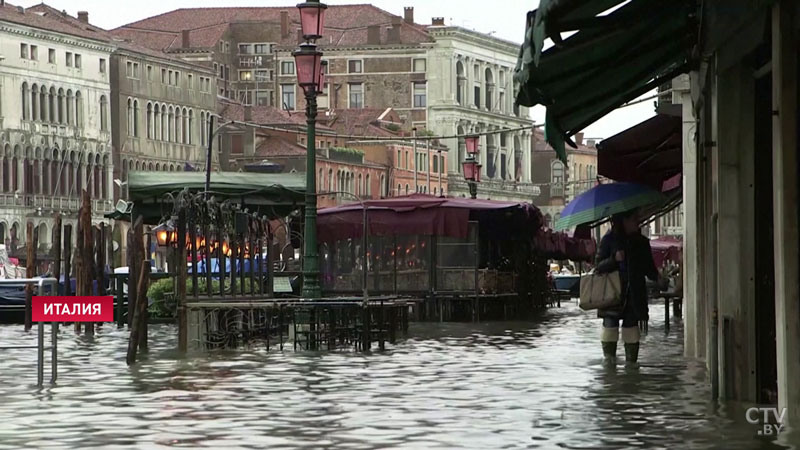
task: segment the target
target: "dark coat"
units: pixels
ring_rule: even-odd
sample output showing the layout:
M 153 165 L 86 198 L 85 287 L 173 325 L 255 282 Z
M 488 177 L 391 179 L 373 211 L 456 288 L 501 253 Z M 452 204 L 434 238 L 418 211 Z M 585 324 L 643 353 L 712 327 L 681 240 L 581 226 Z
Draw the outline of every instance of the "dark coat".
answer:
M 623 303 L 622 307 L 597 311 L 599 317 L 621 318 L 626 317 L 640 321 L 648 320 L 648 295 L 645 277 L 657 282 L 658 274 L 652 255 L 649 239 L 639 233 L 625 236 L 610 231 L 601 240 L 595 262 L 597 273 L 608 273 L 618 270 L 621 278 Z M 618 263 L 615 259 L 616 252 L 620 250 L 625 251 L 625 259 L 624 263 Z

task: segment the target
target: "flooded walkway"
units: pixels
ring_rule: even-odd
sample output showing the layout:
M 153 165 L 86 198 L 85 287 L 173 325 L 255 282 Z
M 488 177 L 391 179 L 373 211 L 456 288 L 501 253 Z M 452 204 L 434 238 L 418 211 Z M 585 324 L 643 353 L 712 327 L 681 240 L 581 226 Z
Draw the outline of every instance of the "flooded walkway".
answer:
M 757 427 L 744 421 L 744 407 L 731 406 L 718 411 L 711 402 L 702 365 L 682 358 L 682 325 L 673 322 L 671 334 L 664 336 L 663 306 L 652 305 L 650 331 L 643 344 L 639 372 L 603 368 L 597 319 L 572 304 L 550 311 L 537 323 L 445 324 L 412 324 L 408 338 L 385 353 L 299 353 L 256 350 L 180 360 L 175 352 L 175 330 L 168 326 L 152 326 L 150 358 L 130 370 L 124 364 L 126 333 L 106 325 L 91 342 L 67 329 L 61 332 L 59 384 L 36 391 L 34 352 L 12 351 L 0 355 L 0 448 L 177 447 L 245 448 L 581 448 L 781 448 L 757 436 Z M 0 326 L 0 342 L 6 344 L 31 342 L 19 326 Z

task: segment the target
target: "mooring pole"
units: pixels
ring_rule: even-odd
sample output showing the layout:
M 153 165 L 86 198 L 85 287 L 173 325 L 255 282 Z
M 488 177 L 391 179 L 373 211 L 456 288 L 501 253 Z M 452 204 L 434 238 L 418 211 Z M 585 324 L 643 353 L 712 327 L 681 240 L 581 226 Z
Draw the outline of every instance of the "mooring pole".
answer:
M 206 166 L 205 191 L 205 197 L 206 201 L 209 198 L 211 169 L 212 165 L 212 156 L 213 140 L 214 132 L 213 134 L 214 120 L 215 115 L 210 115 L 209 119 L 208 138 Z

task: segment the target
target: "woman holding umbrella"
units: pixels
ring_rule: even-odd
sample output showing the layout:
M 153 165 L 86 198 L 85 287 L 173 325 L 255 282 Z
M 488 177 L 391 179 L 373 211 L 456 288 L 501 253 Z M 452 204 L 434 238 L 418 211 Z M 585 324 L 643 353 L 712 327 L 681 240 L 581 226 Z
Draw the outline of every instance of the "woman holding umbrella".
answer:
M 612 229 L 601 239 L 596 260 L 596 270 L 599 274 L 619 271 L 622 288 L 622 305 L 612 309 L 598 310 L 598 316 L 603 319 L 603 328 L 601 338 L 604 355 L 609 362 L 616 358 L 617 343 L 619 339 L 621 326 L 626 358 L 626 365 L 630 367 L 638 367 L 638 359 L 640 332 L 639 323 L 648 320 L 648 297 L 645 277 L 655 281 L 661 281 L 652 256 L 649 240 L 641 234 L 637 215 L 635 210 L 612 215 Z
M 647 287 L 645 277 L 657 282 L 659 277 L 651 252 L 649 240 L 640 233 L 638 212 L 643 211 L 655 211 L 663 205 L 666 199 L 663 194 L 648 187 L 634 183 L 621 182 L 600 184 L 576 197 L 564 209 L 555 230 L 562 230 L 585 224 L 596 224 L 611 216 L 612 228 L 601 240 L 595 263 L 595 272 L 600 273 L 619 271 L 622 290 L 620 307 L 598 311 L 598 316 L 603 318 L 603 329 L 601 338 L 604 354 L 609 361 L 615 359 L 621 324 L 627 365 L 637 367 L 639 344 L 639 322 L 648 320 Z

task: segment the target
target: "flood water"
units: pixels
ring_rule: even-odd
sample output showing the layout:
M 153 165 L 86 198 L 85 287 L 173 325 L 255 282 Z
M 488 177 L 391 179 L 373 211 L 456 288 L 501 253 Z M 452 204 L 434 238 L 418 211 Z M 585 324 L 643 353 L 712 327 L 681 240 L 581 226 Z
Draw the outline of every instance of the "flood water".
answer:
M 757 435 L 758 426 L 745 422 L 744 406 L 728 405 L 720 409 L 710 402 L 710 391 L 702 364 L 682 358 L 682 327 L 675 321 L 669 335 L 664 335 L 663 306 L 652 305 L 650 331 L 643 341 L 639 371 L 603 368 L 599 341 L 599 320 L 571 304 L 549 311 L 537 322 L 474 324 L 412 324 L 408 338 L 383 353 L 265 351 L 261 349 L 178 359 L 173 326 L 151 326 L 151 348 L 146 360 L 131 368 L 125 367 L 126 332 L 105 324 L 92 341 L 63 329 L 59 340 L 60 369 L 58 385 L 35 389 L 35 352 L 28 349 L 0 352 L 0 448 L 110 448 L 206 447 L 210 448 L 570 448 L 783 448 Z M 33 343 L 34 336 L 16 326 L 0 326 L 0 345 Z

